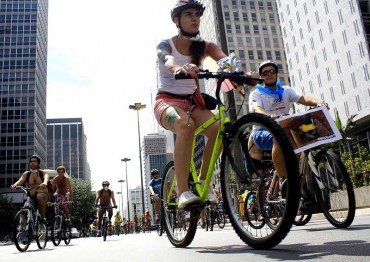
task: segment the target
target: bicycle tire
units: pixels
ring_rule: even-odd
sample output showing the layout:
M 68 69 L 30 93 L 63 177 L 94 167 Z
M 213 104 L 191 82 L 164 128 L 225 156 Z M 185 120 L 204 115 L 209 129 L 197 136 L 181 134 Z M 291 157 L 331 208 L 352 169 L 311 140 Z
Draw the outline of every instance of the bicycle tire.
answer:
M 351 225 L 355 216 L 356 204 L 353 186 L 349 175 L 339 156 L 331 150 L 322 153 L 317 161 L 317 169 L 319 172 L 322 184 L 325 186 L 322 190 L 316 181 L 316 179 L 314 184 L 316 196 L 322 211 L 327 220 L 336 228 L 346 228 Z
M 36 235 L 35 237 L 37 245 L 39 249 L 44 249 L 46 246 L 48 239 L 48 230 L 46 224 L 47 223 L 41 222 L 41 216 L 39 216 L 37 220 L 36 229 Z
M 66 245 L 69 245 L 71 241 L 72 236 L 71 227 L 70 225 L 67 225 L 65 219 L 63 222 L 63 238 Z
M 107 235 L 107 231 L 108 227 L 107 229 L 108 226 L 107 219 L 103 218 L 103 219 L 102 231 L 103 241 L 106 241 Z
M 225 227 L 226 221 L 225 215 L 223 210 L 220 211 L 219 209 L 216 213 L 217 213 L 217 223 L 220 229 L 223 229 Z
M 307 224 L 311 219 L 313 214 L 312 213 L 312 207 L 308 207 L 306 202 L 304 198 L 302 196 L 299 201 L 299 204 L 297 216 L 296 216 L 294 221 L 293 224 L 297 226 L 302 226 Z
M 15 217 L 13 227 L 13 237 L 14 243 L 17 249 L 21 252 L 25 252 L 28 248 L 32 240 L 31 235 L 32 237 L 30 220 L 27 224 L 27 212 L 22 210 L 21 210 L 19 211 L 18 211 Z
M 274 247 L 280 243 L 287 235 L 291 229 L 298 206 L 298 197 L 299 179 L 298 166 L 293 149 L 283 129 L 273 120 L 269 117 L 256 113 L 251 113 L 243 116 L 230 126 L 227 126 L 223 136 L 223 152 L 221 162 L 221 188 L 226 212 L 234 229 L 243 242 L 256 249 L 269 249 Z M 251 182 L 253 177 L 249 170 L 251 163 L 247 145 L 246 136 L 251 133 L 254 124 L 255 125 L 265 129 L 273 136 L 274 140 L 279 147 L 287 175 L 286 176 L 287 181 L 284 213 L 276 228 L 270 229 L 266 226 L 258 230 L 252 228 L 245 222 L 240 213 L 243 208 L 237 200 L 243 190 L 247 189 L 251 191 L 255 190 L 259 186 L 261 179 Z
M 215 212 L 212 207 L 211 209 L 210 207 L 210 231 L 213 231 L 215 222 Z
M 196 232 L 197 226 L 197 222 L 199 218 L 200 212 L 191 209 L 187 210 L 183 209 L 179 210 L 177 206 L 176 198 L 178 197 L 176 192 L 177 184 L 173 195 L 169 196 L 172 184 L 176 176 L 175 171 L 174 164 L 173 160 L 166 165 L 165 172 L 164 176 L 162 180 L 161 195 L 161 210 L 164 228 L 168 238 L 170 242 L 173 246 L 181 248 L 186 247 L 191 244 L 194 238 Z
M 207 232 L 210 228 L 210 210 L 207 206 L 205 209 L 205 223 L 206 221 L 205 229 Z
M 52 228 L 51 233 L 51 237 L 52 243 L 56 246 L 60 245 L 62 238 L 62 228 L 61 217 L 59 216 L 55 216 L 53 220 Z
M 245 217 L 246 220 L 252 228 L 256 229 L 260 229 L 264 227 L 265 225 L 265 220 L 261 217 L 263 217 L 260 209 L 257 197 L 257 195 L 256 191 L 250 191 L 246 196 L 244 201 Z M 250 197 L 252 197 L 251 202 L 248 201 Z

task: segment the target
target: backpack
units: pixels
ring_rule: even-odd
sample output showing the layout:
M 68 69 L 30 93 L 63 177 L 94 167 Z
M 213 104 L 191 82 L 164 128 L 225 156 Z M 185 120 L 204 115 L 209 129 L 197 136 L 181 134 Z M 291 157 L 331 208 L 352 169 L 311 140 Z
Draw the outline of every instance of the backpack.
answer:
M 47 186 L 48 194 L 51 193 L 52 193 L 52 184 L 50 180 L 50 178 L 47 183 Z M 42 170 L 38 170 L 39 174 L 40 177 L 43 182 L 44 179 L 43 172 L 40 171 Z M 28 184 L 29 179 L 31 172 L 32 171 L 27 171 L 27 176 L 26 183 Z

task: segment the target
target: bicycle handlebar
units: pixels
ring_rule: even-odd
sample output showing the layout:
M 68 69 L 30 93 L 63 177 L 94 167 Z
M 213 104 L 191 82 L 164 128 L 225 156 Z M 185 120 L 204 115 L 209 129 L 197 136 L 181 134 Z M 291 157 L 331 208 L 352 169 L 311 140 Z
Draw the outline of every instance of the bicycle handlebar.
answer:
M 219 104 L 221 104 L 221 101 L 219 95 L 221 89 L 221 85 L 224 80 L 228 79 L 236 82 L 245 84 L 250 85 L 254 82 L 262 83 L 264 80 L 260 78 L 249 77 L 244 75 L 244 73 L 240 72 L 241 73 L 235 72 L 231 73 L 225 72 L 211 72 L 207 70 L 201 70 L 198 74 L 198 78 L 201 79 L 209 79 L 211 78 L 218 79 L 215 95 Z M 186 79 L 190 79 L 192 78 L 189 74 L 179 73 L 174 75 L 176 80 Z

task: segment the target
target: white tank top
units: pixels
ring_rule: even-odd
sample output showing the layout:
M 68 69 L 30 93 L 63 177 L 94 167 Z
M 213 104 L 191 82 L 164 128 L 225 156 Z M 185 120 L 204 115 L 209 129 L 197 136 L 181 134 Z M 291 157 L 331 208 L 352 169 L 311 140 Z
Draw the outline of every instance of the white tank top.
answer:
M 175 80 L 174 74 L 167 69 L 162 61 L 159 61 L 159 83 L 158 92 L 164 92 L 171 93 L 181 95 L 186 95 L 193 94 L 196 89 L 195 79 L 191 79 Z M 181 66 L 191 61 L 191 56 L 185 56 L 179 53 L 176 48 L 171 38 L 168 41 L 171 46 L 172 50 L 172 56 L 174 56 L 177 61 Z

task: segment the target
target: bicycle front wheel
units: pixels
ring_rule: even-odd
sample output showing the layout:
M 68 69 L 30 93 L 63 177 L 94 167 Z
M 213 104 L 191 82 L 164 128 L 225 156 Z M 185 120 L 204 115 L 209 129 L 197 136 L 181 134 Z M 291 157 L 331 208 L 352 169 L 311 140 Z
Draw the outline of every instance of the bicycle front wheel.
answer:
M 224 146 L 221 163 L 221 186 L 225 209 L 229 217 L 231 224 L 238 235 L 245 243 L 254 248 L 259 249 L 269 249 L 279 244 L 286 236 L 290 230 L 296 213 L 297 215 L 299 179 L 297 161 L 291 145 L 282 128 L 274 121 L 269 117 L 256 113 L 250 113 L 242 117 L 230 126 L 226 128 L 223 137 L 223 142 Z M 261 156 L 251 154 L 251 148 L 249 144 L 252 138 L 252 130 L 257 130 L 253 128 L 265 130 L 271 135 L 274 143 L 273 153 L 279 162 L 279 166 L 282 171 L 281 176 L 286 178 L 284 196 L 280 196 L 279 205 L 284 207 L 276 225 L 272 227 L 265 225 L 261 228 L 254 228 L 245 220 L 244 204 L 243 195 L 245 191 L 256 191 L 260 186 L 261 182 L 266 173 L 274 169 L 274 166 L 264 165 Z M 258 167 L 252 160 L 252 158 L 259 161 L 264 167 Z
M 64 225 L 63 224 L 63 229 L 64 241 L 66 245 L 69 245 L 70 244 L 72 235 L 71 230 L 71 226 L 67 224 L 66 223 L 65 219 L 63 223 Z
M 47 227 L 45 222 L 41 222 L 41 216 L 39 216 L 38 219 L 36 227 L 36 242 L 39 249 L 44 249 L 46 246 L 48 239 L 48 232 Z
M 350 226 L 354 219 L 356 207 L 354 191 L 352 183 L 348 173 L 339 156 L 331 150 L 329 150 L 325 153 L 321 154 L 319 159 L 317 162 L 317 169 L 320 175 L 321 183 L 315 183 L 315 190 L 318 201 L 324 215 L 332 225 L 338 228 L 346 228 Z
M 56 216 L 53 221 L 53 224 L 51 234 L 51 238 L 54 245 L 57 246 L 59 245 L 62 239 L 62 223 L 61 218 L 60 216 Z
M 30 223 L 27 223 L 27 212 L 22 210 L 16 214 L 14 221 L 13 230 L 13 237 L 16 248 L 21 252 L 25 252 L 28 248 L 30 244 L 32 239 L 31 238 L 32 234 L 31 231 L 31 227 Z
M 191 210 L 178 209 L 176 199 L 178 195 L 176 177 L 174 165 L 174 161 L 172 161 L 166 165 L 165 174 L 162 180 L 161 195 L 162 200 L 161 205 L 162 221 L 168 238 L 172 245 L 176 247 L 187 247 L 191 243 L 194 238 L 196 232 L 197 226 L 197 222 L 200 214 L 199 211 L 190 209 Z
M 222 207 L 222 209 L 218 209 L 216 213 L 216 217 L 217 223 L 220 229 L 223 229 L 225 226 L 226 220 L 225 215 L 223 209 Z
M 103 240 L 104 241 L 106 241 L 107 236 L 108 224 L 107 219 L 103 218 L 102 232 Z

